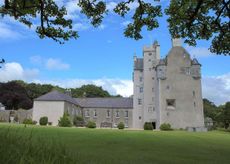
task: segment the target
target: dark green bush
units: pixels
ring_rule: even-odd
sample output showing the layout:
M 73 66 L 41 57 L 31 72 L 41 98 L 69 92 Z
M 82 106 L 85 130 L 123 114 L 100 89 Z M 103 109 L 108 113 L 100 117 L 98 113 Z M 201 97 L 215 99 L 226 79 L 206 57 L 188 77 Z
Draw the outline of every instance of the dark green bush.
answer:
M 70 119 L 68 114 L 66 113 L 64 113 L 63 117 L 60 118 L 60 120 L 58 120 L 58 126 L 63 127 L 71 127 L 72 125 L 72 123 Z
M 75 116 L 73 120 L 73 124 L 77 127 L 83 127 L 84 125 L 84 120 L 82 116 Z
M 125 127 L 124 123 L 122 122 L 120 122 L 117 127 L 119 128 L 117 129 L 124 129 Z
M 33 122 L 31 118 L 27 119 L 27 118 L 23 120 L 23 124 L 33 124 Z
M 96 128 L 96 123 L 92 121 L 88 121 L 87 125 L 85 125 L 89 128 Z
M 164 131 L 171 130 L 172 130 L 171 125 L 168 123 L 164 123 L 160 125 L 160 130 Z
M 43 126 L 46 126 L 48 123 L 48 117 L 44 116 L 45 117 L 41 117 L 39 121 L 39 124 Z
M 52 123 L 53 122 L 48 122 L 48 126 L 49 124 L 51 127 Z
M 145 122 L 144 126 L 144 130 L 153 130 L 153 126 L 151 122 Z

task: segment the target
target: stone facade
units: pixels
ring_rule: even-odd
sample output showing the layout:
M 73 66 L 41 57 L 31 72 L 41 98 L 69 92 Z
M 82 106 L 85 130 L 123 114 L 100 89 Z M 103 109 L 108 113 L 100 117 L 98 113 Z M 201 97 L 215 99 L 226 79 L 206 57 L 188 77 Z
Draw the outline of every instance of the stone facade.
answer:
M 132 127 L 132 109 L 111 108 L 110 108 L 84 108 L 83 111 L 84 111 L 83 115 L 86 122 L 90 120 L 96 122 L 96 126 L 98 127 L 102 127 L 102 123 L 111 123 L 111 126 L 115 128 L 116 128 L 119 123 L 122 122 L 124 123 L 126 128 L 128 128 Z
M 160 46 L 156 41 L 151 47 L 144 47 L 143 52 L 143 58 L 134 57 L 134 71 L 133 75 L 134 89 L 134 95 L 133 124 L 133 128 L 143 128 L 144 122 L 151 122 L 157 130 L 162 123 L 170 123 L 173 128 L 178 128 L 196 127 L 194 128 L 204 127 L 203 105 L 201 87 L 201 77 L 200 68 L 201 66 L 196 59 L 191 59 L 188 53 L 180 44 L 180 39 L 174 39 L 172 48 L 168 54 L 164 59 L 160 59 Z
M 123 122 L 127 128 L 143 129 L 144 122 L 152 122 L 155 129 L 158 129 L 162 123 L 170 123 L 172 127 L 178 129 L 180 128 L 198 131 L 202 131 L 204 126 L 203 105 L 201 87 L 201 66 L 196 59 L 192 59 L 186 50 L 182 47 L 179 39 L 174 39 L 172 48 L 163 60 L 160 57 L 160 45 L 156 42 L 149 47 L 143 47 L 143 58 L 134 57 L 133 86 L 133 98 L 72 98 L 70 94 L 65 94 L 54 91 L 40 97 L 34 100 L 33 116 L 33 120 L 39 121 L 40 117 L 47 116 L 52 125 L 58 125 L 58 120 L 63 116 L 64 112 L 68 112 L 72 118 L 76 115 L 82 116 L 86 122 L 90 120 L 96 122 L 97 127 L 108 125 L 112 127 L 116 127 L 118 123 Z

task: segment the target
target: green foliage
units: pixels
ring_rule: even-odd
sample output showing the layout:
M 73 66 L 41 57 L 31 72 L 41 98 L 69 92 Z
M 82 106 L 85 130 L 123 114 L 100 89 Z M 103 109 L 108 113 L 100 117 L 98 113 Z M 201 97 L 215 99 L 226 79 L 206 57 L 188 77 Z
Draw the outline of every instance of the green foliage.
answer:
M 88 128 L 96 128 L 96 123 L 93 121 L 88 121 L 87 125 L 85 126 Z
M 171 0 L 170 5 L 165 11 L 168 16 L 169 16 L 168 20 L 170 33 L 174 37 L 178 37 L 185 38 L 185 42 L 192 46 L 196 46 L 196 40 L 204 39 L 205 40 L 211 40 L 212 44 L 210 48 L 211 52 L 215 53 L 220 54 L 230 55 L 230 41 L 229 20 L 230 16 L 229 11 L 229 7 L 230 1 L 201 1 L 203 0 L 198 1 L 178 0 Z
M 171 125 L 168 123 L 164 123 L 160 125 L 160 130 L 165 131 L 172 130 Z
M 39 124 L 43 126 L 46 126 L 48 123 L 48 117 L 44 116 L 45 117 L 41 117 L 39 121 Z
M 23 125 L 0 124 L 0 151 L 1 153 L 0 164 L 15 164 L 20 163 L 47 164 L 79 164 L 118 164 L 122 163 L 133 164 L 147 164 L 156 163 L 165 164 L 169 163 L 184 164 L 204 164 L 215 163 L 228 164 L 230 160 L 230 140 L 229 133 L 217 131 L 215 131 L 204 133 L 192 133 L 185 131 L 159 131 L 155 132 L 149 131 L 136 131 L 131 130 L 125 131 L 102 129 L 95 130 L 82 128 L 55 128 L 57 127 L 41 128 L 38 126 L 32 127 L 28 126 L 25 129 Z
M 121 122 L 117 125 L 118 129 L 124 129 L 125 127 L 124 123 L 122 122 Z
M 172 37 L 179 37 L 184 38 L 186 43 L 193 46 L 196 46 L 196 40 L 211 40 L 211 44 L 210 48 L 211 52 L 219 54 L 230 55 L 230 46 L 229 17 L 230 19 L 229 9 L 230 1 L 222 0 L 213 1 L 177 0 L 171 0 L 169 5 L 165 8 L 164 13 L 168 16 L 169 30 Z M 56 1 L 50 0 L 35 0 L 31 1 L 25 0 L 5 0 L 3 4 L 0 8 L 0 13 L 4 16 L 11 16 L 16 20 L 30 27 L 34 24 L 35 20 L 40 20 L 39 24 L 36 29 L 36 31 L 40 38 L 48 37 L 60 43 L 62 43 L 72 38 L 77 38 L 78 36 L 77 31 L 73 30 L 73 21 L 66 18 L 67 12 L 65 6 L 59 7 L 56 3 Z M 144 26 L 150 31 L 159 27 L 159 18 L 163 15 L 161 3 L 157 3 L 140 0 L 120 0 L 116 5 L 114 9 L 115 13 L 122 17 L 131 17 L 131 21 L 124 30 L 124 35 L 127 37 L 133 38 L 137 40 L 142 38 L 141 32 Z M 103 19 L 108 12 L 107 6 L 110 1 L 106 2 L 102 0 L 78 0 L 74 5 L 79 8 L 81 13 L 85 15 L 91 22 L 93 26 L 97 27 L 101 24 Z M 130 13 L 131 7 L 135 2 L 136 9 Z
M 63 127 L 71 127 L 72 125 L 72 123 L 70 119 L 68 114 L 65 112 L 63 116 L 63 117 L 60 118 L 60 120 L 58 120 L 58 126 Z
M 84 120 L 82 116 L 75 116 L 73 120 L 73 124 L 77 127 L 83 127 L 84 125 Z
M 31 99 L 28 97 L 26 89 L 22 86 L 16 82 L 12 81 L 13 82 L 1 83 L 0 84 L 0 102 L 2 102 L 2 104 L 6 106 L 6 109 L 12 109 L 16 110 L 20 108 L 27 109 L 31 109 L 33 104 Z
M 72 95 L 74 97 L 110 97 L 110 94 L 101 87 L 99 87 L 94 85 L 88 84 L 90 85 L 84 85 L 79 88 L 71 89 Z
M 64 7 L 58 7 L 58 5 L 52 0 L 34 0 L 30 1 L 26 0 L 5 0 L 5 3 L 1 6 L 0 11 L 0 12 L 3 16 L 10 16 L 29 27 L 31 27 L 35 21 L 39 20 L 38 27 L 37 25 L 36 31 L 40 38 L 44 38 L 47 37 L 52 39 L 60 43 L 63 43 L 63 41 L 67 41 L 71 38 L 77 38 L 78 36 L 77 32 L 72 30 L 72 20 L 64 18 L 67 14 L 66 8 Z M 40 19 L 35 19 L 38 18 Z
M 153 130 L 153 126 L 151 122 L 145 122 L 144 126 L 144 130 Z
M 33 121 L 30 117 L 29 119 L 25 119 L 23 120 L 23 124 L 31 124 L 31 125 L 35 123 Z
M 59 142 L 53 140 L 53 136 L 49 135 L 45 137 L 42 137 L 36 138 L 37 134 L 33 133 L 31 129 L 30 128 L 26 128 L 26 129 L 30 130 L 25 132 L 25 128 L 21 129 L 22 128 L 16 129 L 9 127 L 11 128 L 4 129 L 0 129 L 0 137 L 1 143 L 0 150 L 1 154 L 0 163 L 3 164 L 29 163 L 38 164 L 43 164 L 47 163 L 51 164 L 68 163 L 73 163 L 71 156 L 67 155 L 67 150 L 63 143 Z

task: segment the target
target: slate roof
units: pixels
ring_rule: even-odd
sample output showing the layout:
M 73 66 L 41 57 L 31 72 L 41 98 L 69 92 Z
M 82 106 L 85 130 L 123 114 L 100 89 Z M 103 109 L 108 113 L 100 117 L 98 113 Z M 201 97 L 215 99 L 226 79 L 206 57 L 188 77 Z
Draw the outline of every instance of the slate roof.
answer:
M 133 108 L 133 99 L 131 98 L 73 98 L 70 96 L 66 94 L 58 92 L 59 91 L 52 91 L 35 99 L 35 101 L 66 101 L 82 107 L 101 108 Z
M 56 91 L 52 91 L 35 99 L 35 101 L 66 101 L 72 103 L 76 105 L 79 105 L 75 99 L 74 99 L 70 96 L 66 94 L 62 93 L 59 92 L 55 90 Z
M 75 99 L 80 105 L 80 106 L 84 107 L 93 108 L 128 108 L 132 109 L 133 107 L 133 99 L 131 98 L 75 98 Z
M 195 57 L 192 61 L 192 65 L 201 65 Z
M 136 58 L 136 60 L 134 62 L 134 70 L 143 70 L 143 58 Z

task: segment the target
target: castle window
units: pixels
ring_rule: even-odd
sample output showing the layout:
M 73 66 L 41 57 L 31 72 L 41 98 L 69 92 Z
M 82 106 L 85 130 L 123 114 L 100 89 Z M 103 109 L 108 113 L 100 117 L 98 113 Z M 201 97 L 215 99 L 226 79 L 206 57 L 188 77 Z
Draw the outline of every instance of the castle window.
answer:
M 119 115 L 119 111 L 116 111 L 116 117 L 119 118 L 120 116 Z
M 107 110 L 107 116 L 109 119 L 110 115 L 110 110 Z
M 125 116 L 127 119 L 128 115 L 128 111 L 125 111 Z
M 196 107 L 196 102 L 194 102 L 194 107 Z
M 149 53 L 149 56 L 153 55 L 151 54 L 153 53 Z
M 148 107 L 148 111 L 149 113 L 153 112 L 152 107 Z
M 94 110 L 94 117 L 97 117 L 97 112 L 98 111 Z
M 176 106 L 176 103 L 175 99 L 167 99 L 166 101 L 167 109 L 170 110 L 174 110 Z
M 166 88 L 168 91 L 170 88 L 168 84 Z
M 140 76 L 139 81 L 142 82 L 143 80 L 142 76 L 141 78 Z
M 152 92 L 154 92 L 154 88 L 152 88 Z
M 85 113 L 85 117 L 90 117 L 90 115 L 89 110 L 86 110 Z
M 153 111 L 155 111 L 155 107 L 153 107 Z
M 151 59 L 147 60 L 150 62 L 151 62 Z
M 138 99 L 138 105 L 141 105 L 142 103 L 142 99 Z
M 139 120 L 141 120 L 141 116 L 139 116 Z
M 195 97 L 195 91 L 193 91 L 193 97 Z
M 153 80 L 156 78 L 152 77 L 152 81 Z
M 144 92 L 143 91 L 143 87 L 140 87 L 139 90 L 140 93 Z

